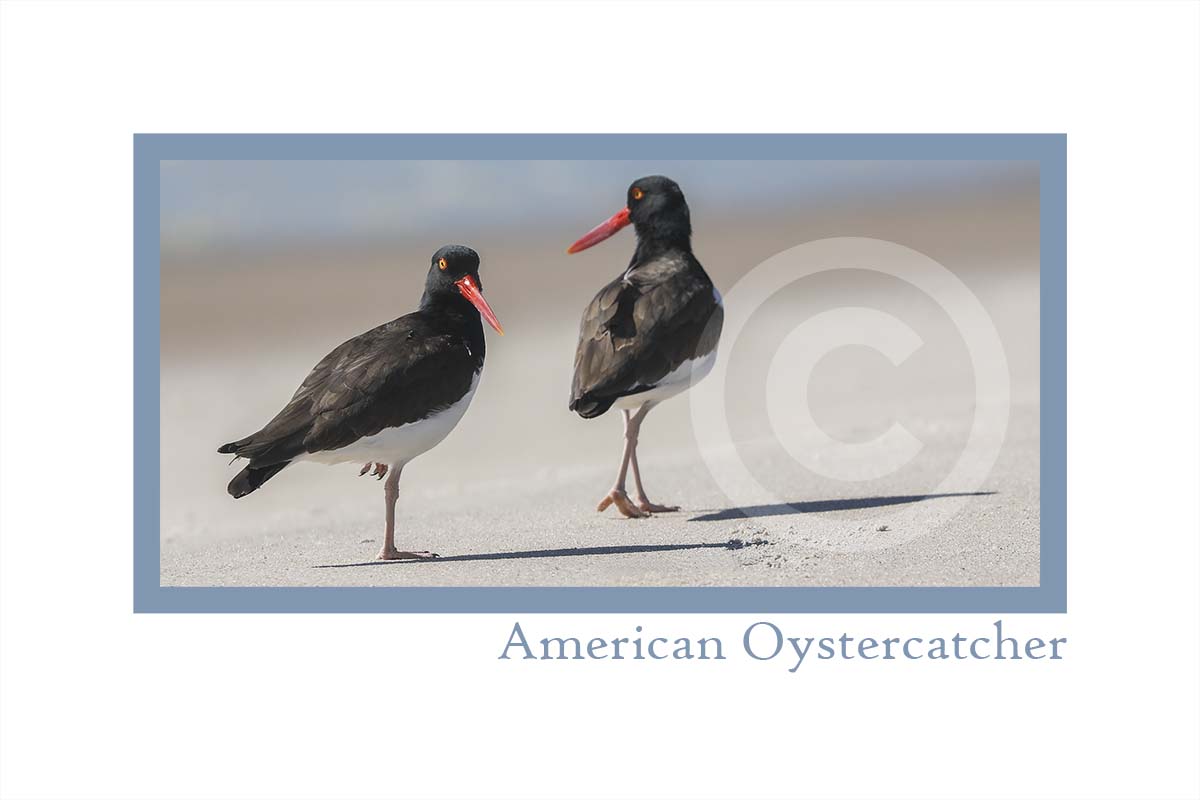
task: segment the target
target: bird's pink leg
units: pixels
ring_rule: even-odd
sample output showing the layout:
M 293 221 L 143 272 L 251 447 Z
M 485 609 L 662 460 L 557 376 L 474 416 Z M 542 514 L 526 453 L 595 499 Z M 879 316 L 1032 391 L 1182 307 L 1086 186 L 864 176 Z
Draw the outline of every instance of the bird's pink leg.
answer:
M 398 551 L 395 546 L 395 508 L 399 493 L 398 486 L 403 464 L 393 464 L 388 475 L 384 486 L 385 498 L 385 539 L 383 547 L 377 559 L 384 560 L 419 559 L 438 558 L 437 554 L 426 551 L 413 552 L 409 551 Z
M 640 425 L 649 411 L 655 404 L 647 401 L 639 410 L 632 421 L 636 428 L 633 439 L 634 447 L 630 460 L 635 488 L 635 499 L 638 509 L 648 513 L 658 513 L 678 511 L 680 507 L 655 504 L 648 499 L 642 484 L 636 451 L 637 443 L 637 434 L 640 430 Z
M 627 472 L 636 447 L 637 427 L 628 410 L 624 410 L 624 446 L 622 459 L 615 484 L 608 494 L 598 503 L 597 510 L 602 512 L 611 505 L 615 505 L 620 513 L 629 518 L 635 518 L 648 516 L 649 512 L 638 508 L 630 499 L 626 492 L 625 485 Z M 640 409 L 638 415 L 643 414 Z

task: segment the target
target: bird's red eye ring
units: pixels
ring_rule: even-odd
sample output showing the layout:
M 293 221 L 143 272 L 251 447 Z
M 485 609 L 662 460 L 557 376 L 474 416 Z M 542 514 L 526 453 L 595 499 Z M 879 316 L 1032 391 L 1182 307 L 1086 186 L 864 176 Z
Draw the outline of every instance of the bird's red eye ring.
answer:
M 640 188 L 634 187 L 631 192 L 631 194 L 634 200 L 641 200 L 644 196 L 644 192 Z
M 448 266 L 448 261 L 444 258 L 439 258 L 438 265 L 441 270 L 445 270 Z

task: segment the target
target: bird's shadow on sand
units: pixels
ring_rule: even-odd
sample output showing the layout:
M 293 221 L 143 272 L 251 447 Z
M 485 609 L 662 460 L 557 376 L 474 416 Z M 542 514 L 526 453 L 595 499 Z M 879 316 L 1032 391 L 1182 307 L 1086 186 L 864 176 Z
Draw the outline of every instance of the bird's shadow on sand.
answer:
M 757 506 L 737 507 L 716 510 L 690 518 L 691 522 L 725 521 L 738 519 L 865 509 L 912 503 L 941 498 L 986 496 L 997 494 L 993 490 L 972 492 L 923 494 L 808 501 L 801 501 Z
M 721 542 L 678 544 L 606 546 L 550 549 L 493 553 L 454 555 L 434 558 L 386 561 L 380 560 L 342 564 L 316 565 L 318 569 L 390 565 L 437 564 L 451 562 L 587 556 L 667 552 L 683 550 L 712 549 L 736 550 L 757 545 L 758 541 L 744 541 L 736 538 Z
M 708 549 L 736 550 L 766 544 L 766 540 L 733 538 L 722 542 L 679 544 L 602 546 L 455 555 L 428 559 L 398 560 L 391 561 L 377 560 L 339 564 L 316 565 L 312 568 L 322 569 L 394 565 L 414 565 L 456 562 L 636 554 Z M 995 495 L 994 491 L 889 496 L 797 502 L 748 507 L 736 507 L 713 511 L 689 519 L 689 521 L 722 521 L 771 516 L 863 509 L 911 503 L 932 499 Z

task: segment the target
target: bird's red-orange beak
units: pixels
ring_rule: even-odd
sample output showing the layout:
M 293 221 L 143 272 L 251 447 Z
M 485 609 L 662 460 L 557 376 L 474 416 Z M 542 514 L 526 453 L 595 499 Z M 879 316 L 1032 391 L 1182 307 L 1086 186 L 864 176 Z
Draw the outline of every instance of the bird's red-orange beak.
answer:
M 569 247 L 566 253 L 573 254 L 588 248 L 612 236 L 620 230 L 630 224 L 630 212 L 629 208 L 624 208 L 607 220 L 594 228 Z
M 481 290 L 471 275 L 466 275 L 454 283 L 462 295 L 478 310 L 481 315 L 501 336 L 505 334 L 496 316 L 483 296 Z

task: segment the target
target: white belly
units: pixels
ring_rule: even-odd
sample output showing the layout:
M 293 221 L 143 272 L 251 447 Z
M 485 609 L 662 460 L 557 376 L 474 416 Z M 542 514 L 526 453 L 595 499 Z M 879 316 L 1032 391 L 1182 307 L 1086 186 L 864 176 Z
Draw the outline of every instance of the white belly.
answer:
M 480 375 L 477 371 L 467 393 L 453 405 L 422 420 L 394 428 L 388 428 L 372 436 L 364 437 L 341 449 L 307 454 L 295 460 L 329 464 L 377 462 L 391 465 L 404 464 L 436 446 L 449 434 L 463 417 L 475 392 Z
M 658 382 L 654 387 L 646 391 L 620 398 L 614 405 L 622 409 L 635 409 L 647 402 L 661 402 L 682 392 L 706 376 L 711 370 L 715 362 L 717 350 L 715 348 L 707 354 L 685 362 Z

